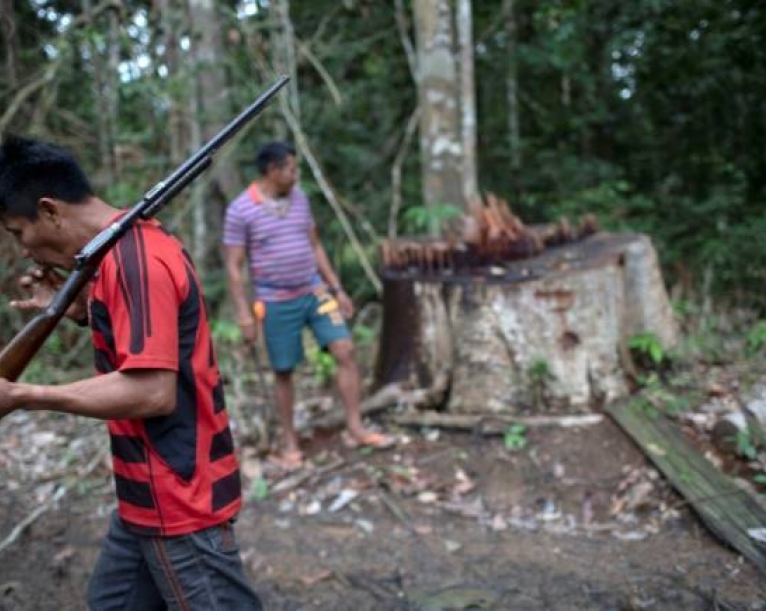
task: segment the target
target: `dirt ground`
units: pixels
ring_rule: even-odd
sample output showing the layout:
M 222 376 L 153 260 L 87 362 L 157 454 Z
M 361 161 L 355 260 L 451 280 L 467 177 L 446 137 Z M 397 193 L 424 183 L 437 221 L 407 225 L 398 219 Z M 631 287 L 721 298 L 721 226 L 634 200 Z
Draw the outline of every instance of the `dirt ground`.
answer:
M 270 473 L 246 446 L 242 453 L 247 502 L 236 527 L 247 570 L 267 609 L 398 610 L 494 609 L 693 610 L 766 609 L 766 580 L 747 562 L 712 538 L 683 502 L 651 468 L 636 448 L 606 416 L 601 423 L 583 428 L 530 428 L 523 449 L 510 452 L 499 437 L 414 430 L 400 430 L 401 445 L 391 450 L 367 453 L 342 447 L 336 433 L 308 441 L 314 469 L 290 475 Z M 68 420 L 49 413 L 2 422 L 0 450 L 0 538 L 4 539 L 31 512 L 52 497 L 62 480 L 68 491 L 5 548 L 0 542 L 0 610 L 84 610 L 84 591 L 113 503 L 102 431 L 89 425 L 85 434 Z M 67 480 L 56 479 L 54 466 L 63 464 L 59 471 L 83 474 Z

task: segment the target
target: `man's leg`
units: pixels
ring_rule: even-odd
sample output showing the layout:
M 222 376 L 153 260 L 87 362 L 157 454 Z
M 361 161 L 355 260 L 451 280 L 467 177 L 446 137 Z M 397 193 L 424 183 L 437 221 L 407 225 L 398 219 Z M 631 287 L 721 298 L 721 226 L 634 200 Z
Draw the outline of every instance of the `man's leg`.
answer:
M 141 539 L 141 547 L 152 575 L 170 611 L 261 611 L 262 605 L 260 599 L 250 586 L 245 577 L 233 528 L 229 523 L 190 534 L 176 537 L 147 537 Z
M 299 439 L 294 427 L 294 392 L 292 371 L 303 358 L 302 335 L 307 299 L 305 296 L 282 302 L 266 302 L 262 328 L 271 366 L 275 374 L 275 400 L 284 435 L 283 456 L 276 461 L 286 468 L 291 469 L 301 467 L 302 457 L 299 446 Z
M 361 395 L 361 383 L 358 365 L 354 353 L 352 340 L 347 338 L 334 341 L 327 346 L 337 362 L 337 376 L 336 380 L 338 392 L 346 412 L 347 427 L 351 445 L 365 445 L 380 448 L 387 448 L 394 445 L 395 441 L 392 437 L 366 429 L 362 424 L 360 399 Z
M 308 318 L 308 322 L 319 345 L 328 349 L 335 359 L 337 366 L 336 382 L 340 398 L 345 408 L 349 438 L 348 443 L 352 445 L 365 445 L 377 447 L 390 447 L 394 442 L 393 438 L 365 429 L 362 423 L 360 402 L 361 390 L 360 374 L 354 352 L 354 347 L 349 330 L 340 312 L 337 301 L 324 291 L 320 291 L 313 296 L 312 307 Z
M 275 399 L 284 435 L 283 444 L 285 459 L 294 462 L 300 462 L 301 458 L 298 435 L 295 430 L 294 423 L 294 390 L 292 378 L 292 372 L 275 372 Z
M 362 423 L 360 408 L 361 384 L 359 370 L 354 354 L 353 344 L 350 339 L 340 339 L 329 344 L 328 348 L 336 361 L 337 369 L 336 381 L 339 395 L 346 411 L 347 427 L 352 437 L 357 438 L 366 432 Z
M 138 538 L 124 529 L 115 511 L 111 517 L 109 529 L 89 584 L 87 596 L 89 608 L 93 611 L 162 611 L 166 609 L 166 605 L 153 580 L 143 556 Z

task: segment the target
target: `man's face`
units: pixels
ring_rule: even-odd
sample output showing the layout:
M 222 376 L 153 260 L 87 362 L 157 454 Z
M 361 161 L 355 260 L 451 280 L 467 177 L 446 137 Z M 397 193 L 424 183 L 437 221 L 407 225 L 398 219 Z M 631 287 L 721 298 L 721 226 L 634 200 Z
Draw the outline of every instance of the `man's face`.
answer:
M 298 174 L 297 163 L 294 156 L 289 156 L 280 164 L 275 164 L 270 167 L 268 175 L 269 179 L 275 187 L 278 195 L 283 196 L 288 194 L 298 181 Z
M 63 269 L 72 269 L 75 263 L 74 256 L 75 252 L 69 245 L 69 241 L 59 219 L 48 214 L 40 214 L 37 219 L 32 220 L 22 216 L 5 215 L 0 215 L 0 222 L 3 226 L 18 242 L 22 248 L 22 253 L 24 257 L 33 259 L 36 263 L 42 266 Z

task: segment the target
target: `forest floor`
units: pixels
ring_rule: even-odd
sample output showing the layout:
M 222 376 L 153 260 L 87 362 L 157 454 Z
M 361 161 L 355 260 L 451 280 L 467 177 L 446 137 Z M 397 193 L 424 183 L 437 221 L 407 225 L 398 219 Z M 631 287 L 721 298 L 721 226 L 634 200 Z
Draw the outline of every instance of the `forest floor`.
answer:
M 690 508 L 606 414 L 599 423 L 573 428 L 554 426 L 527 429 L 508 438 L 424 428 L 399 429 L 383 424 L 400 439 L 395 449 L 371 452 L 343 447 L 337 431 L 319 431 L 304 440 L 311 467 L 290 475 L 275 471 L 246 443 L 239 445 L 246 502 L 236 527 L 246 570 L 268 609 L 397 610 L 497 609 L 502 610 L 766 610 L 766 579 L 747 561 L 710 535 Z M 114 502 L 105 429 L 102 423 L 47 413 L 18 413 L 0 422 L 0 611 L 85 610 L 84 594 Z M 638 395 L 656 404 L 659 397 L 690 417 L 681 430 L 711 458 L 716 452 L 705 424 L 713 412 L 730 409 L 748 389 L 766 387 L 766 373 L 759 357 L 743 364 L 741 339 L 734 343 L 696 336 L 699 349 L 690 362 L 652 379 Z M 730 474 L 752 477 L 746 462 L 721 454 L 718 461 Z M 301 396 L 313 397 L 323 392 L 307 383 Z M 230 402 L 249 394 L 230 387 Z
M 585 609 L 604 610 L 653 609 L 766 609 L 766 580 L 747 562 L 712 538 L 684 503 L 652 469 L 631 441 L 606 416 L 601 423 L 577 429 L 552 428 L 528 430 L 525 449 L 511 453 L 500 438 L 430 431 L 401 433 L 398 448 L 370 453 L 342 448 L 336 433 L 312 443 L 313 471 L 283 477 L 272 473 L 269 493 L 259 484 L 261 463 L 244 447 L 243 470 L 249 498 L 236 526 L 247 570 L 267 609 L 325 609 L 340 610 L 389 609 Z M 0 610 L 84 610 L 84 592 L 113 504 L 103 431 L 52 414 L 18 415 L 2 423 L 0 538 L 67 485 L 67 492 L 0 552 Z

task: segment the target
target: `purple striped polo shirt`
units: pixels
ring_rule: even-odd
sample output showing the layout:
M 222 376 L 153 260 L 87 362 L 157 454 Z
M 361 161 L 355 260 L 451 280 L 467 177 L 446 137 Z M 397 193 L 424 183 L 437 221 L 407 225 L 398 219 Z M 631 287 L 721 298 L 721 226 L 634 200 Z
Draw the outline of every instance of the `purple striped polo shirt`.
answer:
M 321 285 L 313 247 L 309 238 L 309 230 L 315 225 L 307 197 L 299 187 L 295 186 L 289 194 L 290 205 L 284 216 L 280 217 L 263 205 L 257 187 L 253 184 L 227 206 L 224 225 L 223 240 L 224 245 L 246 247 L 253 290 L 258 299 L 266 301 L 282 301 L 309 293 Z

